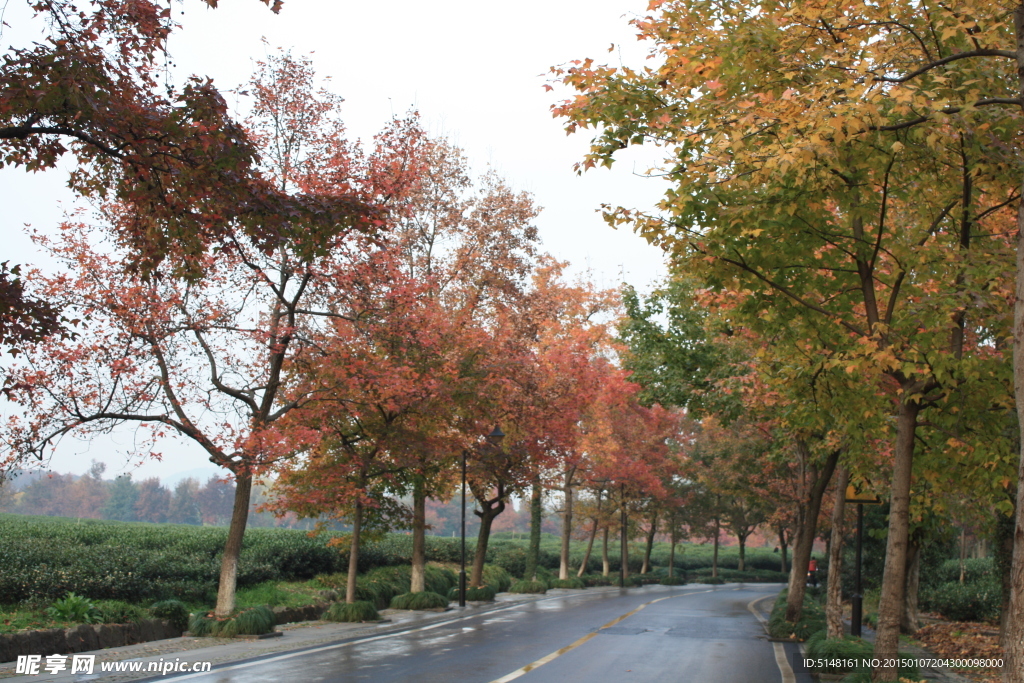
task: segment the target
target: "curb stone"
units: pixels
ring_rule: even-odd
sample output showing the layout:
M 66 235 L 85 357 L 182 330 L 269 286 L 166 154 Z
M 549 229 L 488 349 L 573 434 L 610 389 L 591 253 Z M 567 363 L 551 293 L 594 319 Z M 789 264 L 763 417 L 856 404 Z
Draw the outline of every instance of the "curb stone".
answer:
M 182 659 L 188 662 L 210 662 L 214 665 L 240 661 L 372 635 L 382 635 L 407 628 L 442 623 L 552 596 L 517 595 L 502 593 L 492 602 L 467 603 L 467 609 L 451 608 L 444 612 L 425 612 L 402 610 L 381 610 L 383 621 L 372 623 L 347 623 L 312 620 L 276 626 L 277 637 L 262 640 L 257 636 L 237 636 L 233 638 L 181 637 L 82 653 L 96 655 L 97 669 L 100 662 L 140 661 L 144 663 Z M 101 674 L 97 672 L 88 680 L 101 680 L 105 683 L 119 683 L 153 678 L 154 672 L 130 672 Z M 85 678 L 67 673 L 43 674 L 32 677 L 33 683 L 74 683 Z M 0 664 L 0 679 L 15 677 L 15 661 Z M 597 593 L 620 589 L 615 587 L 596 587 L 588 590 Z

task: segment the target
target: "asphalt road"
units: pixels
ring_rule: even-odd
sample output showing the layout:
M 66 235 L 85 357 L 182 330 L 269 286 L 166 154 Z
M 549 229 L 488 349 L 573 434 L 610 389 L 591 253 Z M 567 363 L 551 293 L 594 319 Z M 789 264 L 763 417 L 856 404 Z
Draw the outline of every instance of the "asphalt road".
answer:
M 754 600 L 777 593 L 780 586 L 728 585 L 718 586 L 650 587 L 620 591 L 587 591 L 548 598 L 393 634 L 362 638 L 225 666 L 209 673 L 165 677 L 160 680 L 208 683 L 352 682 L 356 681 L 437 683 L 536 683 L 586 681 L 671 681 L 709 683 L 800 683 L 806 675 L 784 678 L 775 657 L 780 645 L 766 641 L 764 631 L 749 607 Z

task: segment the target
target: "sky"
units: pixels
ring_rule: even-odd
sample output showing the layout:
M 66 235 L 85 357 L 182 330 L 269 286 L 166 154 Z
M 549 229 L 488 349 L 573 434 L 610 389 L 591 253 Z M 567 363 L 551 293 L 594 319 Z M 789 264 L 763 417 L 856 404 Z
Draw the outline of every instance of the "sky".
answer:
M 666 273 L 660 251 L 629 232 L 608 227 L 597 213 L 602 203 L 650 209 L 665 189 L 661 181 L 642 176 L 657 159 L 656 151 L 632 147 L 611 170 L 596 169 L 579 176 L 572 169 L 588 150 L 588 134 L 566 135 L 560 121 L 553 119 L 549 107 L 570 94 L 566 89 L 545 90 L 551 67 L 590 56 L 600 63 L 643 65 L 645 51 L 627 22 L 645 11 L 646 1 L 629 0 L 523 0 L 513 3 L 448 0 L 372 3 L 337 0 L 288 0 L 276 16 L 257 0 L 222 0 L 214 11 L 199 0 L 173 2 L 174 16 L 183 28 L 172 35 L 169 45 L 173 79 L 182 80 L 191 73 L 211 78 L 233 106 L 244 108 L 244 98 L 230 94 L 249 79 L 259 60 L 281 48 L 310 57 L 325 86 L 345 98 L 344 117 L 350 135 L 368 141 L 392 116 L 418 109 L 431 135 L 444 135 L 464 149 L 478 175 L 492 167 L 516 189 L 531 192 L 543 211 L 537 222 L 544 249 L 603 287 L 616 287 L 624 281 L 644 290 Z M 68 163 L 55 171 L 29 174 L 20 169 L 0 169 L 0 219 L 4 240 L 2 260 L 53 267 L 33 246 L 23 225 L 46 233 L 75 205 L 75 199 L 65 187 Z M 127 456 L 132 447 L 132 433 L 114 434 L 109 443 L 65 441 L 49 465 L 54 471 L 83 473 L 94 459 L 107 463 L 107 476 L 130 471 L 136 479 L 155 475 L 165 480 L 204 467 L 214 471 L 196 445 L 167 443 L 163 461 L 136 465 Z M 3 4 L 2 48 L 33 39 L 31 16 L 23 0 Z

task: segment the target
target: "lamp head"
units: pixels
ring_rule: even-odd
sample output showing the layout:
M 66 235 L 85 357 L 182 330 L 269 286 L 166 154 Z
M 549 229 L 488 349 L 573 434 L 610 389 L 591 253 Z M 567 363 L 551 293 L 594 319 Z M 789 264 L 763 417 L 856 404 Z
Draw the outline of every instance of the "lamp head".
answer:
M 505 435 L 501 430 L 499 426 L 496 426 L 492 432 L 485 437 L 493 446 L 499 446 L 505 436 Z

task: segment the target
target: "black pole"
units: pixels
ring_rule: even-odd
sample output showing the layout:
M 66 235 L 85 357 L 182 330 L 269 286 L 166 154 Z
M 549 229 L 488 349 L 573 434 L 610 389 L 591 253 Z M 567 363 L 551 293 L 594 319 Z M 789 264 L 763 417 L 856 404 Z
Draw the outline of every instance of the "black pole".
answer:
M 625 588 L 625 583 L 627 567 L 627 519 L 624 492 L 624 482 L 620 488 L 621 503 L 620 536 L 621 540 L 620 547 L 620 573 L 619 582 L 620 588 Z
M 857 503 L 857 528 L 855 562 L 855 592 L 851 599 L 851 635 L 859 638 L 862 634 L 862 589 L 861 576 L 863 521 L 863 503 Z
M 459 577 L 459 607 L 465 607 L 466 603 L 466 498 L 466 453 L 464 449 L 462 452 L 462 495 L 461 518 L 461 567 Z

